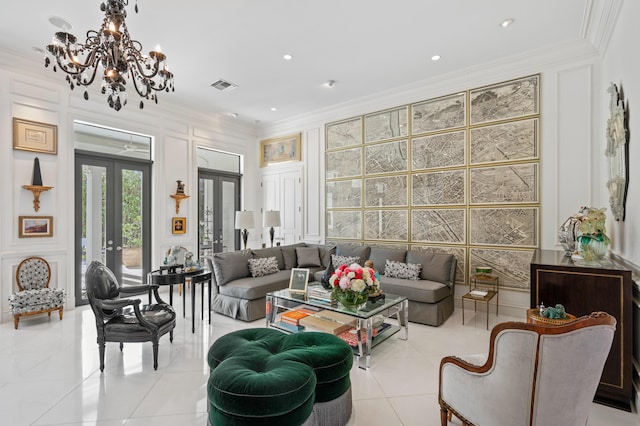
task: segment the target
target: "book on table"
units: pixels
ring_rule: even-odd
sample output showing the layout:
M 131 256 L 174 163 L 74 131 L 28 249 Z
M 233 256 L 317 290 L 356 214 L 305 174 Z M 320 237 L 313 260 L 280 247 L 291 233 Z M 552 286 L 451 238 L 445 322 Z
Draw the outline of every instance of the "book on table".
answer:
M 318 331 L 329 333 L 337 335 L 352 327 L 348 324 L 343 324 L 332 320 L 326 319 L 315 315 L 311 315 L 300 319 L 300 325 L 304 325 L 305 329 L 313 331 L 313 330 Z
M 302 331 L 306 328 L 305 327 L 301 325 L 295 325 L 284 321 L 280 321 L 273 324 L 278 328 L 295 333 Z
M 357 347 L 357 331 L 355 328 L 351 328 L 343 332 L 338 335 L 339 339 L 340 338 L 353 347 Z M 387 323 L 383 323 L 381 326 L 372 330 L 372 337 L 373 339 L 382 332 L 391 326 L 391 325 Z M 364 343 L 366 339 L 366 332 L 363 331 L 361 334 L 361 338 Z
M 281 321 L 289 323 L 293 325 L 299 325 L 301 319 L 312 314 L 313 312 L 302 309 L 295 309 L 297 310 L 292 310 L 282 313 L 281 317 Z
M 470 295 L 474 296 L 475 297 L 485 297 L 488 293 L 488 291 L 476 289 L 475 289 L 471 291 L 470 290 Z

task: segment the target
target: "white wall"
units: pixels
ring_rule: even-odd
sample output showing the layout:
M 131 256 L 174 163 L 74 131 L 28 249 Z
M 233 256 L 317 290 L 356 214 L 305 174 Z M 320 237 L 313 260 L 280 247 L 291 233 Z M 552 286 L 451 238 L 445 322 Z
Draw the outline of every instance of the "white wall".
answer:
M 599 145 L 598 127 L 593 124 L 594 106 L 602 102 L 598 51 L 586 42 L 559 45 L 538 52 L 527 52 L 517 57 L 505 58 L 497 62 L 407 87 L 357 100 L 322 111 L 263 127 L 260 135 L 261 139 L 302 131 L 303 149 L 311 149 L 314 155 L 320 149 L 319 161 L 313 161 L 313 168 L 305 168 L 305 195 L 309 204 L 318 205 L 324 212 L 324 127 L 326 123 L 456 92 L 538 73 L 541 73 L 541 192 L 540 238 L 542 249 L 561 250 L 557 240 L 557 229 L 561 223 L 583 205 L 600 205 L 602 196 L 598 184 L 603 178 L 599 173 L 600 157 L 603 152 Z M 500 308 L 503 313 L 521 315 L 529 305 L 529 291 L 501 290 Z M 313 217 L 307 213 L 306 220 L 319 222 L 305 223 L 303 239 L 317 241 L 316 230 L 324 237 L 324 214 Z M 458 297 L 463 293 L 463 288 L 455 290 Z M 334 90 L 341 90 L 337 84 Z
M 44 70 L 41 63 L 32 63 L 0 51 L 0 160 L 0 196 L 4 206 L 0 211 L 0 322 L 11 319 L 8 297 L 15 288 L 15 270 L 20 261 L 29 256 L 37 255 L 45 257 L 52 265 L 53 275 L 50 286 L 67 289 L 66 309 L 74 309 L 74 170 L 73 121 L 78 120 L 149 135 L 154 137 L 152 197 L 152 266 L 158 266 L 170 245 L 179 244 L 193 250 L 197 248 L 197 146 L 204 146 L 242 155 L 250 166 L 245 167 L 243 183 L 246 189 L 259 186 L 256 143 L 257 133 L 255 126 L 240 123 L 230 118 L 206 115 L 171 105 L 170 94 L 161 94 L 158 105 L 148 104 L 140 111 L 136 102 L 132 102 L 118 112 L 111 110 L 106 104 L 106 99 L 98 93 L 90 94 L 90 102 L 83 99 L 83 90 L 70 91 L 61 74 Z M 58 125 L 58 155 L 38 154 L 12 149 L 12 117 Z M 54 219 L 54 234 L 52 238 L 18 238 L 18 215 L 52 215 Z M 21 185 L 30 184 L 33 167 L 33 157 L 39 156 L 44 185 L 55 188 L 42 194 L 40 211 L 34 213 L 32 193 L 23 189 Z M 186 184 L 186 193 L 192 197 L 181 202 L 179 215 L 187 217 L 187 233 L 179 235 L 172 235 L 170 221 L 175 214 L 175 202 L 168 195 L 175 193 L 178 178 Z M 243 205 L 247 210 L 260 208 L 261 200 L 257 191 L 247 191 Z
M 618 15 L 612 35 L 604 53 L 602 63 L 602 78 L 600 82 L 600 90 L 606 101 L 601 102 L 597 117 L 602 126 L 597 141 L 598 154 L 604 156 L 606 141 L 605 133 L 606 121 L 609 116 L 607 87 L 611 83 L 615 83 L 624 96 L 625 104 L 629 111 L 629 123 L 631 138 L 629 142 L 629 182 L 625 221 L 616 222 L 610 219 L 606 225 L 612 240 L 611 249 L 636 265 L 640 265 L 640 186 L 640 57 L 637 53 L 640 36 L 640 27 L 637 22 L 640 15 L 640 2 L 632 0 L 625 0 Z M 603 206 L 608 206 L 608 191 L 603 183 L 598 187 Z M 606 181 L 607 165 L 604 161 L 601 170 L 603 177 L 602 181 Z

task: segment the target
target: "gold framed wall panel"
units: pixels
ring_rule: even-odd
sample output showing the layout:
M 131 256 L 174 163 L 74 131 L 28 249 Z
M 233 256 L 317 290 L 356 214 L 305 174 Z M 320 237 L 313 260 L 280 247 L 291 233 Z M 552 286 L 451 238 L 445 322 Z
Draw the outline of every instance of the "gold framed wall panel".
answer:
M 500 275 L 500 285 L 522 291 L 528 288 L 528 267 L 534 249 L 539 247 L 540 223 L 539 183 L 540 179 L 540 147 L 539 74 L 344 119 L 325 125 L 326 155 L 326 242 L 352 243 L 453 253 L 458 261 L 457 282 L 467 283 L 474 265 L 493 267 Z
M 390 109 L 370 114 L 364 115 L 364 130 L 365 144 L 368 143 L 408 136 L 408 105 L 396 108 Z
M 411 141 L 411 170 L 415 171 L 446 167 L 464 166 L 466 155 L 466 132 L 463 130 L 443 133 L 421 137 L 414 137 Z

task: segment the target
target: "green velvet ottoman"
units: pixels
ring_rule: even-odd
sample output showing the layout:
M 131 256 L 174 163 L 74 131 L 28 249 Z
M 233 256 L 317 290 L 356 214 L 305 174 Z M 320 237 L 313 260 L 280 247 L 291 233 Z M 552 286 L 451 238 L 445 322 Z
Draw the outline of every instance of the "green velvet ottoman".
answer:
M 211 370 L 208 385 L 208 397 L 209 425 L 259 425 L 272 424 L 281 426 L 296 425 L 345 425 L 350 416 L 352 408 L 350 378 L 353 356 L 351 347 L 339 338 L 330 334 L 313 332 L 286 334 L 273 329 L 257 328 L 236 331 L 228 334 L 215 341 L 208 351 L 208 362 Z

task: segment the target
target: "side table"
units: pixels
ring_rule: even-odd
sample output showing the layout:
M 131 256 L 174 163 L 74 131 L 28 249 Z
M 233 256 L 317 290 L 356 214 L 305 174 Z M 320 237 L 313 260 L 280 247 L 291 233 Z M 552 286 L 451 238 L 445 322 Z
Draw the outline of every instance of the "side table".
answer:
M 462 296 L 461 302 L 462 304 L 462 321 L 464 326 L 464 300 L 472 300 L 474 303 L 474 311 L 477 312 L 477 302 L 481 302 L 486 303 L 487 308 L 486 323 L 486 327 L 488 331 L 489 303 L 495 295 L 496 299 L 496 316 L 498 316 L 499 296 L 499 277 L 490 275 L 480 274 L 475 274 L 470 276 L 469 292 Z

